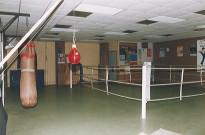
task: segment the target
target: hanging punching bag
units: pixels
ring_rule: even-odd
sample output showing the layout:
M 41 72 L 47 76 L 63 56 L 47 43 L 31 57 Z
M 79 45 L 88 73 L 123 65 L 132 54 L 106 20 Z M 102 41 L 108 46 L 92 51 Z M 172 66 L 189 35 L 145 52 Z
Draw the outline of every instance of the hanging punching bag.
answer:
M 36 105 L 37 103 L 37 97 L 36 82 L 35 65 L 35 46 L 31 41 L 28 45 L 27 43 L 26 46 L 23 51 L 22 49 L 20 56 L 21 58 L 21 71 L 20 88 L 20 97 L 22 105 L 22 106 L 27 107 L 32 107 Z
M 69 62 L 73 64 L 76 64 L 80 62 L 81 57 L 78 51 L 77 52 L 76 44 L 74 44 L 73 43 L 72 48 L 69 54 Z

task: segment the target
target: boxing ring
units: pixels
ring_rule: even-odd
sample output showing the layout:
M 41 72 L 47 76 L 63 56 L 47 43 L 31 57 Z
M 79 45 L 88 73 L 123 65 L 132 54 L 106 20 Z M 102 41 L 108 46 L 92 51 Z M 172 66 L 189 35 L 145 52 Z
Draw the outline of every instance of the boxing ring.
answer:
M 152 102 L 157 102 L 169 100 L 179 99 L 180 101 L 184 98 L 196 97 L 205 95 L 205 91 L 203 88 L 203 84 L 205 81 L 203 73 L 205 71 L 203 67 L 199 66 L 191 67 L 183 66 L 185 67 L 173 67 L 175 66 L 157 67 L 158 66 L 152 67 L 150 62 L 145 62 L 143 66 L 132 66 L 128 69 L 120 67 L 108 66 L 83 66 L 84 74 L 78 74 L 79 77 L 83 77 L 82 85 L 88 86 L 93 90 L 99 91 L 109 95 L 117 96 L 118 97 L 136 101 L 141 102 L 141 118 L 146 120 L 146 107 L 147 103 Z M 112 72 L 117 72 L 118 76 L 118 80 L 111 80 Z M 124 72 L 125 78 L 124 80 L 120 79 L 119 81 L 119 77 L 121 72 Z M 157 92 L 161 95 L 156 95 L 155 92 Z M 125 89 L 123 90 L 115 90 L 118 89 Z M 131 93 L 126 95 L 126 92 Z M 129 92 L 134 91 L 136 92 Z

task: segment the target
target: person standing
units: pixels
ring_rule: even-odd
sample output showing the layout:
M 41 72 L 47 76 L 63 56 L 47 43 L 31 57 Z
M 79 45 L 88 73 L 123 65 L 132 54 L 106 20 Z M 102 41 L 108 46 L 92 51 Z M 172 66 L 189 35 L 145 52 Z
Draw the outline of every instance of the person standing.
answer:
M 198 52 L 201 53 L 202 57 L 201 65 L 203 65 L 205 57 L 205 48 L 203 47 L 201 48 L 203 49 Z

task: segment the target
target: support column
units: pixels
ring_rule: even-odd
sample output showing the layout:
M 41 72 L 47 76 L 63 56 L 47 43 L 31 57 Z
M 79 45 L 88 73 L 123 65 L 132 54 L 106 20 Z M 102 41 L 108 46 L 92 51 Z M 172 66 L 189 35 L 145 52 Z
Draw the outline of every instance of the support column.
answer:
M 70 62 L 70 88 L 72 88 L 72 64 Z
M 149 102 L 150 98 L 150 81 L 151 77 L 150 79 L 151 73 L 151 62 L 145 62 L 142 68 L 142 119 L 146 119 L 146 104 L 148 100 Z

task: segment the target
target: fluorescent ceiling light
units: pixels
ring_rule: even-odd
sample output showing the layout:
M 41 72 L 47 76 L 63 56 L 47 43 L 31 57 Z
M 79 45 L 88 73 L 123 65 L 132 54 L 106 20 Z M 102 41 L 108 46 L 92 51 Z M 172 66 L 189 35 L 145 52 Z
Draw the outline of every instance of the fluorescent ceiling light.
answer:
M 145 36 L 147 38 L 161 38 L 165 36 L 163 36 L 151 35 Z
M 77 11 L 81 11 L 88 12 L 96 13 L 109 14 L 113 15 L 118 13 L 122 11 L 122 9 L 113 8 L 101 6 L 93 5 L 85 4 L 81 4 L 73 10 Z
M 53 28 L 49 31 L 53 31 L 64 32 L 74 32 L 74 31 L 75 30 L 75 32 L 79 31 L 78 29 L 71 29 L 59 28 Z
M 56 38 L 40 38 L 40 40 L 55 41 L 60 40 L 62 39 Z
M 59 35 L 57 34 L 44 34 L 41 36 L 46 37 L 57 37 Z
M 106 32 L 103 34 L 112 35 L 126 35 L 130 33 L 128 33 L 116 32 Z
M 175 23 L 180 22 L 185 20 L 183 19 L 176 18 L 164 16 L 157 16 L 159 17 L 155 17 L 147 20 L 157 21 L 159 22 L 170 23 Z
M 200 28 L 205 28 L 205 25 L 200 25 L 202 26 L 196 26 Z
M 87 42 L 99 42 L 99 40 L 82 40 L 80 41 Z

